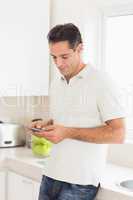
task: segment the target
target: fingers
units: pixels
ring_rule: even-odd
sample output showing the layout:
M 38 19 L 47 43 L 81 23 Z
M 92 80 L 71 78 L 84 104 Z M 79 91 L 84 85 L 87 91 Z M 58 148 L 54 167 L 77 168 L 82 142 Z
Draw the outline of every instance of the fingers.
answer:
M 42 122 L 43 126 L 53 125 L 53 119 L 48 119 L 50 120 L 43 120 Z
M 34 132 L 32 132 L 32 135 L 34 135 L 38 137 L 44 137 L 42 133 Z
M 35 121 L 37 122 L 32 122 L 30 125 L 31 128 L 42 128 L 43 126 L 43 121 Z
M 31 122 L 31 124 L 27 127 L 32 128 L 42 128 L 46 126 L 52 125 L 53 124 L 53 120 L 51 119 L 47 120 L 39 120 Z
M 51 120 L 48 120 L 47 125 L 53 125 L 54 123 L 53 119 L 49 119 Z
M 33 132 L 32 134 L 38 137 L 43 137 L 43 138 L 51 140 L 51 139 L 53 136 L 53 132 L 52 131 L 48 132 L 44 131 L 45 132 Z
M 27 131 L 27 133 L 32 134 L 39 137 L 45 137 L 45 132 L 52 130 L 53 130 L 54 126 L 53 128 L 53 121 L 52 119 L 46 120 L 38 119 L 36 120 L 32 120 L 32 122 L 26 127 Z M 44 130 L 37 132 L 39 131 L 31 130 L 32 128 L 39 129 L 44 129 Z
M 44 127 L 45 125 L 46 127 L 46 123 L 43 121 L 41 121 L 35 124 L 35 128 L 40 128 L 40 129 Z
M 49 125 L 45 126 L 45 130 L 44 128 L 45 131 L 50 131 L 55 129 L 55 126 L 53 125 Z

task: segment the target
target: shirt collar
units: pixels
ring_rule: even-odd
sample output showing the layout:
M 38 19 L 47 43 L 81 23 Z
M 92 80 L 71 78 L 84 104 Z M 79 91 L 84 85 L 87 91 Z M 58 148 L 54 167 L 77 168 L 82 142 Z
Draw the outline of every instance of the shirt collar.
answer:
M 91 66 L 89 65 L 91 64 L 87 64 L 78 74 L 71 78 L 73 78 L 82 79 L 86 77 Z M 64 80 L 62 81 L 66 80 L 64 76 L 62 75 L 60 76 L 61 80 Z

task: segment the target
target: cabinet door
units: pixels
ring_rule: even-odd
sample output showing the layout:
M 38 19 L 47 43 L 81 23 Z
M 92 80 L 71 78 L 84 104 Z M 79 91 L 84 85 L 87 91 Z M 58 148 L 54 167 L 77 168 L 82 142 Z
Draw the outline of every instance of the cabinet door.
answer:
M 0 171 L 0 200 L 5 200 L 5 172 L 4 171 Z
M 49 58 L 48 47 L 47 36 L 49 29 L 49 0 L 5 0 L 1 0 L 0 3 L 0 95 L 5 96 L 33 96 L 48 95 L 49 69 Z
M 40 187 L 40 183 L 36 182 L 34 182 L 34 200 L 38 200 Z
M 37 200 L 39 188 L 39 183 L 36 182 L 30 179 L 20 175 L 16 174 L 13 172 L 8 172 L 8 200 L 27 200 L 25 199 L 30 200 Z

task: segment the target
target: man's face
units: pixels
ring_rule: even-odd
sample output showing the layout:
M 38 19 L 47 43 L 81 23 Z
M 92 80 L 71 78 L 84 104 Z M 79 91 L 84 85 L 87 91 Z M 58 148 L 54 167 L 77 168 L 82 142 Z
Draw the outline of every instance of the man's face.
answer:
M 70 77 L 76 72 L 77 68 L 78 67 L 80 63 L 81 45 L 80 43 L 74 50 L 70 47 L 68 41 L 60 41 L 62 42 L 51 43 L 49 44 L 50 52 L 50 53 L 53 58 L 55 64 L 59 70 L 62 75 Z

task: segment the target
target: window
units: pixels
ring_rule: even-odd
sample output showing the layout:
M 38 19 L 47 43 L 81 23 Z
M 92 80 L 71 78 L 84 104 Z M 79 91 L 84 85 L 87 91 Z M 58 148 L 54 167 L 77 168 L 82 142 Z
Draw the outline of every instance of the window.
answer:
M 105 70 L 107 71 L 116 82 L 120 88 L 121 95 L 121 99 L 124 106 L 126 108 L 127 118 L 126 123 L 127 121 L 127 127 L 128 131 L 127 135 L 127 139 L 133 140 L 133 10 L 128 13 L 128 11 L 124 12 L 118 12 L 113 10 L 112 15 L 110 11 L 109 16 L 106 11 L 106 15 L 104 18 L 104 30 L 103 34 L 104 34 L 103 58 Z

